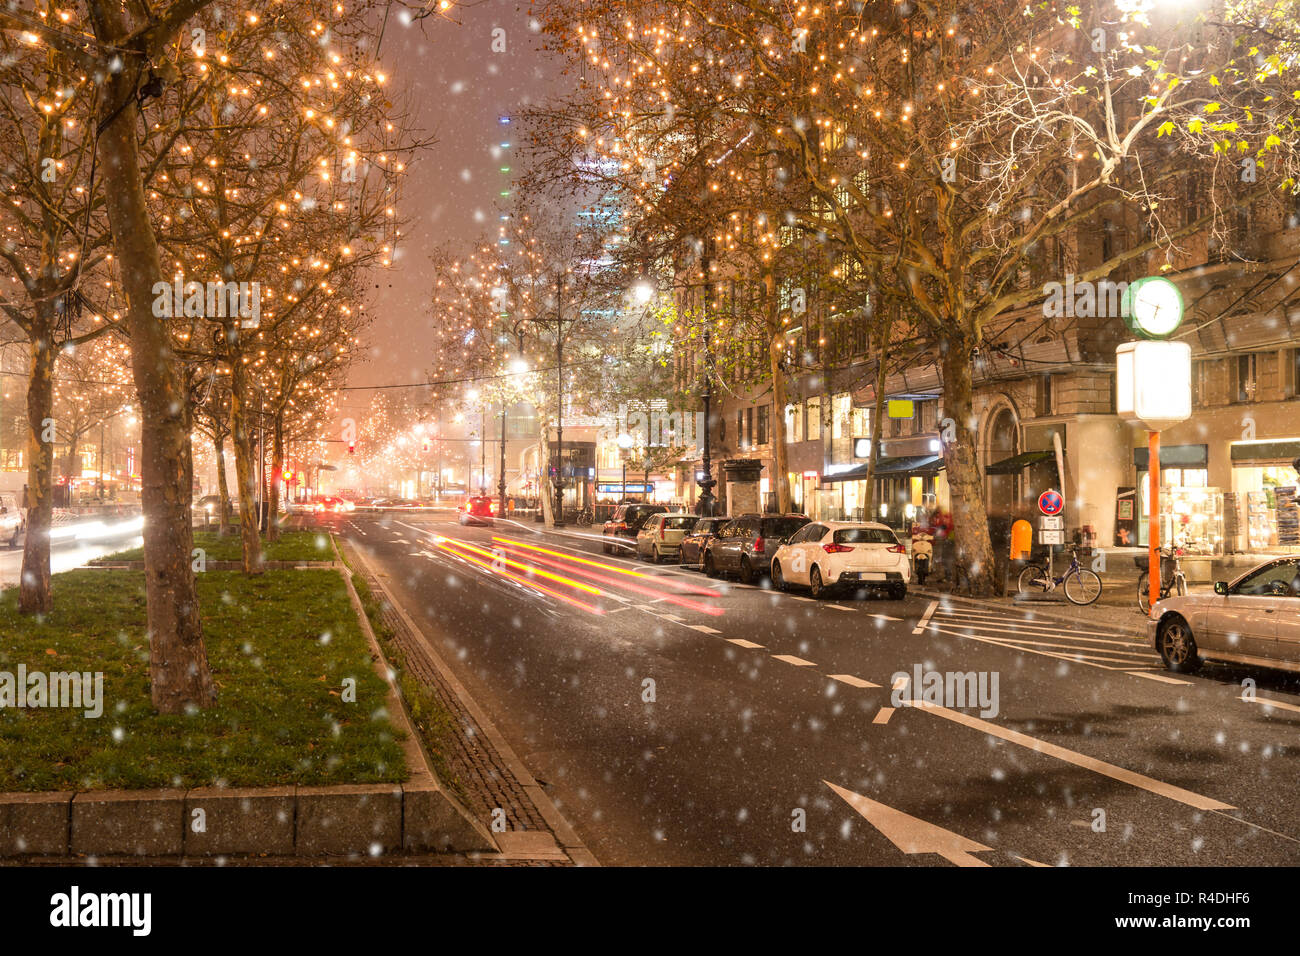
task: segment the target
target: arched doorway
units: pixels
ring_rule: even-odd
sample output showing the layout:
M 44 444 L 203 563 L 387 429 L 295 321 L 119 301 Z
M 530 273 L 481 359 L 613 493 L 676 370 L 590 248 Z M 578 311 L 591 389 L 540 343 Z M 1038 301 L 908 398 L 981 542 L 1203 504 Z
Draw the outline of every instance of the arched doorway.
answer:
M 1015 456 L 1019 453 L 1019 425 L 1014 410 L 1008 405 L 1004 405 L 991 413 L 986 431 L 983 461 L 984 466 Z M 986 504 L 989 516 L 1005 516 L 1013 514 L 1019 501 L 1019 472 L 1014 474 L 988 475 L 986 479 L 987 495 Z

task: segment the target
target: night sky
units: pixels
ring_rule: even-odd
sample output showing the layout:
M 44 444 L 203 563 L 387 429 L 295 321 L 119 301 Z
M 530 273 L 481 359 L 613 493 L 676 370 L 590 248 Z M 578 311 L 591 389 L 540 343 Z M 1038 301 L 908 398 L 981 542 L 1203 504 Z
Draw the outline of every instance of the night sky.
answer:
M 350 386 L 427 381 L 433 339 L 429 301 L 429 256 L 434 246 L 448 241 L 468 249 L 478 237 L 496 237 L 499 193 L 506 185 L 501 165 L 515 166 L 514 157 L 504 157 L 498 143 L 515 142 L 510 128 L 498 125 L 498 117 L 546 98 L 563 83 L 560 59 L 541 52 L 542 36 L 531 26 L 527 6 L 508 0 L 485 0 L 477 4 L 453 9 L 456 22 L 434 17 L 405 26 L 396 4 L 390 14 L 379 54 L 392 73 L 394 94 L 408 96 L 413 124 L 421 134 L 436 136 L 437 144 L 419 155 L 409 171 L 398 209 L 408 220 L 394 269 L 375 271 L 367 307 L 373 321 L 362 337 L 366 357 L 350 371 Z M 340 399 L 348 412 L 362 411 L 370 400 L 371 391 L 351 391 Z M 493 30 L 504 29 L 506 52 L 493 52 Z

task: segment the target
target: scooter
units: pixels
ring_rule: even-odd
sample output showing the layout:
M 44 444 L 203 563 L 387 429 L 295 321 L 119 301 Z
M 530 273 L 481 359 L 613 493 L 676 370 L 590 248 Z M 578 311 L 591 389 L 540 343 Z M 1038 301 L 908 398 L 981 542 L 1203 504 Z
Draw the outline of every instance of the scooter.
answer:
M 933 547 L 933 536 L 919 528 L 913 528 L 912 540 L 913 575 L 918 585 L 924 585 L 931 566 Z

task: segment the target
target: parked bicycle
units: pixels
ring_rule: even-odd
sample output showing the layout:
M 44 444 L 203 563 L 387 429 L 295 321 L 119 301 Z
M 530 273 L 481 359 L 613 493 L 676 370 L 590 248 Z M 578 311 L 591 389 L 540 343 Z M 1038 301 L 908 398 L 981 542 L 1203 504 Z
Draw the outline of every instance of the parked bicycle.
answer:
M 591 527 L 594 522 L 594 517 L 593 510 L 589 507 L 579 510 L 576 514 L 574 523 L 578 526 L 583 527 Z
M 1077 549 L 1072 549 L 1070 566 L 1059 576 L 1053 576 L 1046 565 L 1035 562 L 1026 565 L 1019 575 L 1018 586 L 1020 593 L 1049 593 L 1062 586 L 1066 597 L 1073 605 L 1084 606 L 1094 603 L 1101 595 L 1102 583 L 1097 574 L 1080 566 L 1077 559 Z
M 1161 581 L 1158 599 L 1163 600 L 1175 592 L 1180 596 L 1186 595 L 1188 590 L 1185 576 L 1181 568 L 1181 556 L 1186 552 L 1181 548 L 1176 547 L 1168 549 L 1160 549 L 1160 567 Z M 1142 570 L 1137 583 L 1137 591 L 1138 605 L 1144 614 L 1149 615 L 1150 606 L 1149 559 L 1146 555 L 1135 556 L 1135 562 Z

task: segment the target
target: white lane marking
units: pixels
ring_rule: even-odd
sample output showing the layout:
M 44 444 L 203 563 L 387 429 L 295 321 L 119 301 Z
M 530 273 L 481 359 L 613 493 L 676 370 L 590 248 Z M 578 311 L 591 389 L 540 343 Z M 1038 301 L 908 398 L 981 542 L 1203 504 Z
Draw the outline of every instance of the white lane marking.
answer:
M 900 622 L 902 619 L 879 613 L 869 613 L 869 616 L 883 621 L 896 622 Z
M 1034 751 L 1195 808 L 1210 811 L 1234 810 L 1234 806 L 1118 766 L 998 725 L 975 716 L 920 700 L 909 700 L 906 705 Z
M 1266 710 L 1274 708 L 1278 708 L 1295 712 L 1300 713 L 1300 706 L 1293 704 L 1272 699 L 1256 697 L 1250 698 L 1243 695 L 1239 699 L 1245 702 L 1250 702 L 1259 704 L 1265 707 Z
M 832 679 L 848 684 L 854 687 L 863 689 L 872 688 L 877 688 L 881 686 L 855 676 L 846 674 L 833 674 L 828 676 Z
M 911 680 L 908 676 L 900 674 L 894 681 L 890 688 L 893 690 L 900 690 L 906 687 Z
M 1142 677 L 1148 679 L 1168 684 L 1181 685 L 1190 685 L 1192 682 L 1169 677 L 1163 674 L 1131 670 L 1126 672 L 1132 676 Z
M 854 608 L 846 607 L 836 604 L 825 604 L 824 606 L 829 608 L 852 613 L 856 610 Z
M 881 707 L 874 717 L 872 723 L 879 725 L 883 725 L 888 723 L 894 711 L 894 707 Z
M 748 649 L 761 649 L 765 646 L 742 639 L 727 639 L 729 643 Z
M 1125 657 L 1134 657 L 1141 660 L 1151 660 L 1153 655 L 1133 645 L 1128 649 L 1114 649 L 1107 647 L 1093 647 L 1088 645 L 1056 642 L 1035 638 L 998 634 L 993 635 L 983 634 L 979 636 L 995 639 L 1009 646 L 1044 647 L 1067 648 L 1086 653 L 1097 659 L 1121 660 Z M 962 636 L 978 636 L 976 631 L 961 631 Z M 949 629 L 935 626 L 935 630 L 949 634 Z
M 912 634 L 919 634 L 923 632 L 933 614 L 939 605 L 939 601 L 932 601 L 913 630 Z
M 705 625 L 686 625 L 689 627 L 700 632 L 710 634 L 719 634 L 723 632 Z
M 1000 627 L 1017 629 L 1032 633 L 1047 633 L 1074 636 L 1098 636 L 1114 638 L 1122 636 L 1122 632 L 1075 628 L 1062 624 L 1054 624 L 1050 622 L 1027 621 L 1022 619 L 1004 618 L 977 619 L 954 615 L 944 615 L 930 622 L 974 627 L 995 628 Z M 1135 636 L 1126 640 L 1125 643 L 1145 643 L 1142 639 Z
M 681 624 L 685 623 L 684 619 L 679 616 L 670 614 L 658 614 L 657 616 L 662 619 L 670 621 L 674 623 Z
M 1029 653 L 1037 654 L 1108 670 L 1125 670 L 1133 667 L 1133 660 L 1120 657 L 1108 657 L 1095 654 L 1085 655 L 1081 652 L 1090 648 L 1082 648 L 1074 654 L 1062 653 L 1026 646 L 1022 643 L 1009 643 L 1007 639 L 998 639 L 969 632 L 952 631 L 932 624 L 931 629 L 937 632 Z M 1111 667 L 1096 661 L 1106 660 L 1123 665 L 1118 667 Z
M 934 854 L 959 867 L 988 867 L 990 864 L 974 856 L 973 853 L 990 851 L 991 848 L 953 832 L 823 780 L 838 795 L 843 799 L 898 849 L 905 854 Z
M 773 659 L 778 660 L 796 666 L 804 667 L 809 666 L 815 666 L 814 662 L 809 661 L 792 655 L 773 655 Z
M 428 552 L 418 551 L 416 552 L 410 552 L 407 556 L 422 556 Z

